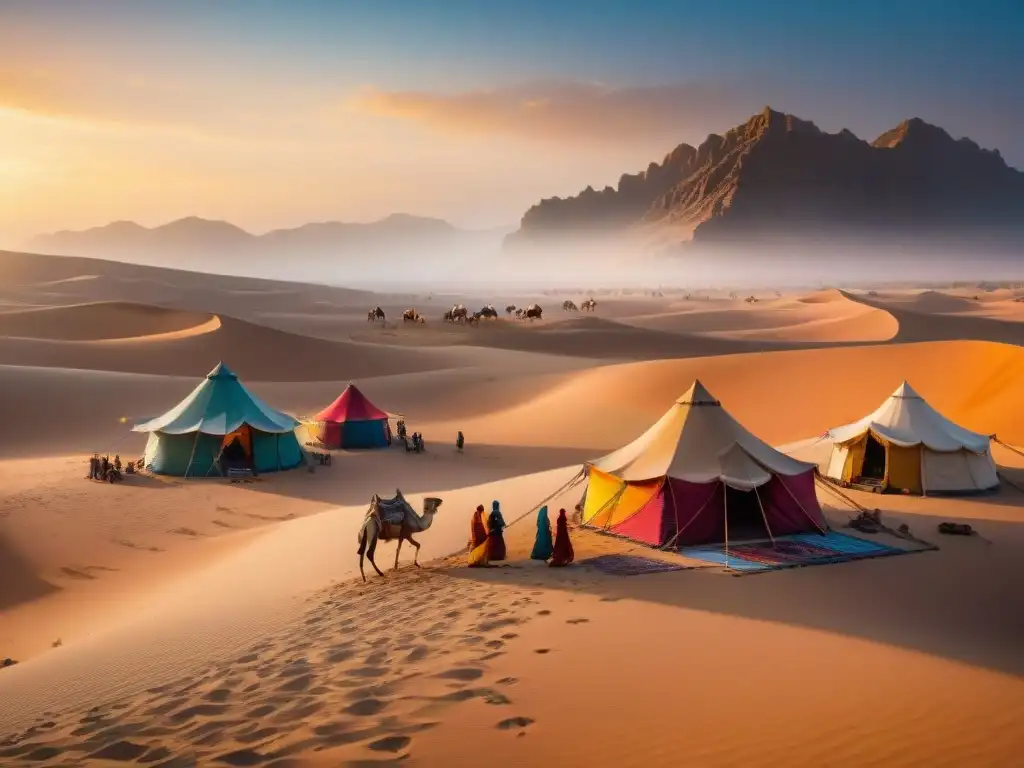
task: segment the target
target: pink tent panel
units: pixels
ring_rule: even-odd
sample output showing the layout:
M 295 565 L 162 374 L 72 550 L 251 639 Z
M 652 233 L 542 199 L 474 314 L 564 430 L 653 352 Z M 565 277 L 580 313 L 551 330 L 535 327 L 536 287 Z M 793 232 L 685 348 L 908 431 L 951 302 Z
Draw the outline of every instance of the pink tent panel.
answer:
M 666 516 L 671 522 L 672 531 L 663 544 L 675 537 L 674 546 L 684 546 L 724 540 L 725 488 L 723 483 L 717 480 L 707 483 L 694 483 L 678 479 L 670 478 L 667 484 L 669 489 L 670 503 Z
M 315 416 L 314 421 L 320 421 L 341 423 L 349 421 L 367 421 L 384 420 L 388 419 L 388 414 L 375 406 L 353 385 L 349 385 L 334 402 Z
M 654 546 L 659 546 L 664 543 L 665 488 L 663 487 L 633 514 L 621 522 L 609 528 L 610 532 L 627 538 Z
M 815 491 L 815 475 L 813 469 L 800 474 L 790 476 L 776 475 L 766 484 L 757 489 L 772 535 L 776 536 L 806 532 L 824 532 L 828 528 Z
M 725 498 L 725 485 L 719 481 L 701 484 L 670 478 L 667 484 L 668 492 L 664 515 L 664 535 L 660 544 L 668 543 L 675 536 L 675 546 L 690 546 L 724 541 L 726 519 Z M 815 492 L 814 469 L 800 474 L 789 476 L 773 475 L 770 481 L 756 489 L 771 535 L 778 536 L 796 533 L 823 532 L 828 528 Z

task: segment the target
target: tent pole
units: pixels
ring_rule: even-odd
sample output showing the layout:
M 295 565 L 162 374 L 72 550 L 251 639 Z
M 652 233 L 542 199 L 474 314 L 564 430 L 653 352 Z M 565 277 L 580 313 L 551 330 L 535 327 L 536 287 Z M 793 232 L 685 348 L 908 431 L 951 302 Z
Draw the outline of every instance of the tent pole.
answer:
M 679 537 L 680 527 L 678 513 L 678 509 L 671 483 L 671 478 L 666 475 L 666 476 L 663 482 L 663 487 L 668 486 L 668 492 L 672 502 L 676 529 L 673 539 L 674 540 Z
M 776 544 L 775 538 L 771 530 L 763 504 L 761 500 L 756 485 L 753 490 L 758 501 L 766 527 L 768 534 L 774 548 Z
M 712 493 L 687 524 L 677 531 L 676 535 L 663 546 L 662 549 L 666 549 L 675 543 L 686 529 L 697 519 L 714 497 L 713 491 Z M 674 492 L 671 491 L 671 485 L 670 490 L 673 494 L 673 503 L 675 503 L 674 496 Z
M 198 429 L 196 432 L 196 437 L 194 438 L 192 450 L 190 454 L 190 458 L 185 471 L 184 477 L 187 477 L 193 461 L 197 445 L 199 436 L 201 433 Z
M 921 482 L 921 493 L 922 497 L 926 497 L 925 472 L 925 466 L 924 457 L 926 448 L 922 442 L 919 451 L 919 462 Z
M 748 479 L 752 485 L 752 489 L 758 502 L 766 528 L 766 530 L 772 543 L 774 549 L 776 545 L 775 538 L 771 530 L 763 504 L 757 491 L 757 486 L 753 484 L 753 480 L 745 466 L 743 471 L 748 475 Z
M 728 488 L 724 481 L 721 481 L 723 489 L 724 530 L 725 558 L 725 565 L 728 571 L 730 567 L 729 562 L 729 549 L 728 526 L 728 509 L 727 492 Z
M 622 485 L 618 490 L 602 507 L 595 516 L 599 513 L 607 508 L 609 512 L 608 516 L 602 529 L 607 530 L 610 524 L 611 515 L 610 513 L 610 509 L 618 504 L 625 491 L 628 487 L 628 481 L 622 481 Z

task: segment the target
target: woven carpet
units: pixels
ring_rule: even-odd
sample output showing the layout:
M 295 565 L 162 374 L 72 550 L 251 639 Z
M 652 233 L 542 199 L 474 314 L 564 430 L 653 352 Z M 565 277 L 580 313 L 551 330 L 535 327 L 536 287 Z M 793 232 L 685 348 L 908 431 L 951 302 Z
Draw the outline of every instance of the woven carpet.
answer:
M 822 565 L 868 558 L 907 554 L 905 550 L 832 531 L 825 534 L 798 534 L 776 538 L 775 543 L 768 541 L 730 545 L 727 552 L 723 545 L 682 548 L 679 553 L 687 557 L 724 566 L 737 571 L 754 572 L 812 565 Z
M 638 556 L 626 555 L 601 555 L 579 561 L 580 565 L 592 566 L 609 575 L 626 576 L 683 570 L 691 569 L 691 566 Z

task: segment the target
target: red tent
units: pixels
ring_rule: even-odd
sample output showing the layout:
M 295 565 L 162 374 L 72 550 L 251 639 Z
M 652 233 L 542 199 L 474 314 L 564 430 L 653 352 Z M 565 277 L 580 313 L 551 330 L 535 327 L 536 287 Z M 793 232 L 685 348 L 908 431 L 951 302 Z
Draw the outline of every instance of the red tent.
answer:
M 311 431 L 327 448 L 367 448 L 386 447 L 390 442 L 390 431 L 388 425 L 388 413 L 376 407 L 353 385 L 349 385 L 334 402 L 315 416 L 316 427 Z
M 387 419 L 388 413 L 378 408 L 354 385 L 350 384 L 335 401 L 315 416 L 315 421 L 342 423 L 350 421 L 369 421 Z

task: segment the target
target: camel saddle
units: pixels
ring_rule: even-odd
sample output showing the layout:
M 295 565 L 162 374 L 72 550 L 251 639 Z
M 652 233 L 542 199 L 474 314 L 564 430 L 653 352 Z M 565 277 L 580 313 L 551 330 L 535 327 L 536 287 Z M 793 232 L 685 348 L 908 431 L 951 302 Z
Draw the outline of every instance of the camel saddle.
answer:
M 402 526 L 409 506 L 403 496 L 400 494 L 391 499 L 384 499 L 377 495 L 373 497 L 371 504 L 371 514 L 376 515 L 382 526 Z

